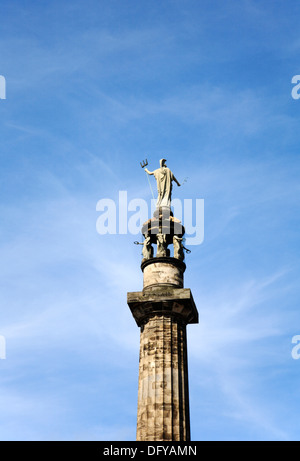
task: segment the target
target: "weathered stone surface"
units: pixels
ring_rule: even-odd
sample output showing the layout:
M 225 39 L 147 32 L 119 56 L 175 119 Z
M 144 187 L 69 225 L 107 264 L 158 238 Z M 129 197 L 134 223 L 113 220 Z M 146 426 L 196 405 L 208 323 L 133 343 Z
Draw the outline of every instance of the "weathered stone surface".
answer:
M 168 261 L 174 261 L 174 258 L 169 258 L 165 261 L 166 258 L 157 258 L 157 262 L 155 259 L 151 264 L 144 264 L 143 269 L 143 288 L 144 290 L 151 287 L 165 285 L 173 286 L 181 288 L 183 287 L 183 275 L 185 267 L 179 264 L 171 263 Z
M 173 238 L 174 234 L 182 238 L 185 233 L 185 229 L 181 222 L 176 218 L 169 215 L 167 218 L 163 215 L 155 216 L 154 212 L 154 217 L 150 219 L 144 223 L 141 232 L 145 237 L 149 235 L 151 239 L 151 243 L 156 243 L 157 234 L 162 233 L 166 236 L 166 243 L 168 244 L 173 243 Z
M 139 378 L 137 426 L 137 441 L 190 441 L 188 378 L 186 331 L 186 325 L 190 323 L 198 323 L 198 312 L 192 296 L 191 290 L 183 288 L 183 274 L 186 266 L 182 261 L 171 258 L 154 258 L 141 264 L 144 275 L 144 291 L 127 293 L 127 301 L 137 325 L 141 327 L 140 338 Z
M 180 317 L 181 321 L 186 324 L 193 323 L 198 323 L 198 312 L 193 299 L 192 294 L 190 289 L 166 287 L 156 287 L 156 290 L 137 292 L 127 292 L 127 302 L 138 326 L 140 326 L 153 315 L 172 315 L 175 317 Z
M 186 329 L 184 324 L 170 316 L 153 316 L 144 326 L 141 330 L 140 347 L 139 378 L 137 428 L 137 440 L 152 441 L 188 441 L 190 437 L 188 393 L 187 359 L 186 346 Z

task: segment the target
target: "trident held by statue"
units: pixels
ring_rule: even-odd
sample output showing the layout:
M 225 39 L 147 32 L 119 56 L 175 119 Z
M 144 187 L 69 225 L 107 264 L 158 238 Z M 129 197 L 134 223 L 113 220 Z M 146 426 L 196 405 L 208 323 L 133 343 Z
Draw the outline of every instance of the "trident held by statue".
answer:
M 140 162 L 141 167 L 143 168 L 147 166 L 148 164 L 147 158 L 144 162 L 143 160 L 143 163 Z
M 143 159 L 143 162 L 140 162 L 141 167 L 144 168 L 148 165 L 148 162 L 146 158 L 145 162 Z M 149 178 L 148 174 L 147 177 L 149 185 L 152 195 L 152 196 L 154 200 L 154 195 L 153 191 Z

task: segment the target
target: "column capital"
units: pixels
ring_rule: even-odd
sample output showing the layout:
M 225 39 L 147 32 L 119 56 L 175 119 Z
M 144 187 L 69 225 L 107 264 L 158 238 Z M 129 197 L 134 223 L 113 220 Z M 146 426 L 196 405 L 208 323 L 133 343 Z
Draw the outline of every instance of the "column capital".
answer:
M 142 326 L 149 318 L 155 315 L 165 315 L 179 318 L 184 324 L 198 323 L 198 312 L 190 289 L 169 287 L 161 287 L 157 286 L 154 290 L 150 291 L 130 292 L 127 293 L 127 303 L 138 326 Z

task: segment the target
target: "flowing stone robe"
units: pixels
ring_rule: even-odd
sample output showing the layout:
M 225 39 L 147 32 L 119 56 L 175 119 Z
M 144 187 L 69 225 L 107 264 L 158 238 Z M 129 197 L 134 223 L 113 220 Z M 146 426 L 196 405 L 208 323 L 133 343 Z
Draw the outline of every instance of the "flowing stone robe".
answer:
M 172 172 L 169 168 L 165 167 L 160 167 L 153 172 L 155 178 L 157 182 L 158 195 L 157 202 L 157 207 L 170 207 L 171 205 L 172 183 L 174 176 Z
M 166 207 L 170 208 L 171 204 L 172 186 L 172 181 L 176 182 L 179 187 L 180 185 L 172 172 L 165 164 L 166 159 L 160 159 L 160 167 L 152 172 L 146 169 L 145 170 L 147 173 L 154 176 L 156 180 L 158 193 L 157 204 L 156 203 L 157 208 L 162 207 Z

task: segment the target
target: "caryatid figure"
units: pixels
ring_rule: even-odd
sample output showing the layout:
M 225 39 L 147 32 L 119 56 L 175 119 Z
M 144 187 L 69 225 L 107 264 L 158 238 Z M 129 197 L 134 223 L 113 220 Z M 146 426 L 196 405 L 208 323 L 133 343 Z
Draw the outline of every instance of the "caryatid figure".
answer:
M 178 186 L 182 185 L 177 181 L 177 180 L 172 172 L 166 165 L 166 159 L 160 159 L 160 167 L 152 172 L 150 172 L 146 167 L 145 170 L 149 175 L 154 175 L 157 183 L 158 196 L 157 201 L 157 205 L 156 203 L 157 208 L 162 207 L 169 207 L 170 209 L 171 203 L 172 185 L 172 181 L 175 181 Z
M 151 244 L 151 237 L 147 234 L 144 241 L 143 246 L 142 254 L 143 254 L 144 259 L 148 259 L 153 257 L 153 248 Z
M 166 257 L 167 255 L 167 248 L 166 239 L 166 235 L 161 233 L 158 233 L 156 237 L 157 239 L 157 251 L 156 256 L 159 257 Z
M 176 258 L 183 261 L 184 259 L 184 248 L 182 244 L 183 238 L 180 237 L 176 235 L 174 235 L 173 238 L 174 254 L 174 258 Z

